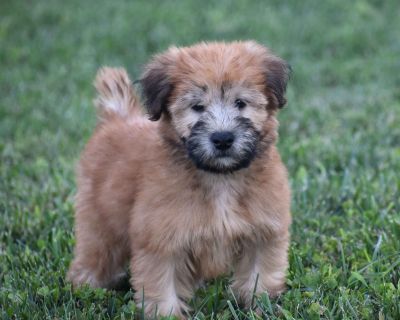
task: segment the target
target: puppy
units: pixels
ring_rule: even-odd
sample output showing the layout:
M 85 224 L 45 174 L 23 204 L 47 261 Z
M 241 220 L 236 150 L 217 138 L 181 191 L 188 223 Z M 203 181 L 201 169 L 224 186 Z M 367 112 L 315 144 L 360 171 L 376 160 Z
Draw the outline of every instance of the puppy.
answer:
M 175 315 L 184 319 L 189 309 L 187 303 L 199 283 L 222 274 L 232 274 L 231 286 L 236 297 L 249 307 L 254 290 L 257 295 L 265 292 L 274 297 L 284 290 L 290 222 L 290 193 L 286 170 L 275 147 L 278 123 L 275 114 L 286 102 L 284 97 L 289 71 L 288 64 L 254 41 L 228 43 L 204 43 L 182 48 L 173 47 L 162 54 L 155 56 L 145 69 L 140 81 L 145 100 L 144 104 L 151 121 L 142 112 L 142 106 L 125 71 L 121 69 L 104 68 L 99 71 L 95 83 L 98 93 L 97 103 L 99 122 L 82 155 L 78 168 L 78 189 L 76 201 L 76 242 L 75 255 L 67 276 L 74 286 L 88 284 L 93 287 L 113 288 L 125 274 L 125 266 L 129 262 L 136 303 L 143 306 L 147 315 Z

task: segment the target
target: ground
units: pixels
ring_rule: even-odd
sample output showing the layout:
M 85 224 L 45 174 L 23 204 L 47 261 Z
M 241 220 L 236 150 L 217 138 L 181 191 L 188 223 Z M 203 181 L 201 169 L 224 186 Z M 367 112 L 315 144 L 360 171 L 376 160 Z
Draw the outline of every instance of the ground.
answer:
M 95 124 L 92 81 L 99 66 L 125 66 L 135 80 L 149 56 L 173 44 L 184 45 L 203 40 L 254 39 L 270 47 L 292 65 L 293 72 L 288 91 L 288 105 L 280 113 L 280 151 L 289 171 L 293 194 L 292 210 L 293 218 L 287 293 L 272 301 L 265 296 L 253 301 L 267 319 L 400 319 L 400 18 L 400 2 L 392 1 L 203 1 L 38 1 L 0 1 L 0 319 L 126 319 L 140 315 L 140 308 L 132 302 L 133 291 L 109 291 L 84 288 L 74 292 L 64 279 L 74 244 L 73 227 L 74 165 Z M 231 293 L 226 288 L 227 280 L 222 277 L 199 291 L 191 303 L 195 319 L 257 319 L 255 312 L 240 309 Z

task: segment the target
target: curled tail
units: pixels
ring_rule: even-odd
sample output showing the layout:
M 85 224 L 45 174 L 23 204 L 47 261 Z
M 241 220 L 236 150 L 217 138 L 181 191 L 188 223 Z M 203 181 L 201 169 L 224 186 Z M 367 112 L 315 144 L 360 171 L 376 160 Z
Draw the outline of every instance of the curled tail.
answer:
M 98 94 L 95 103 L 100 121 L 104 122 L 112 118 L 118 117 L 121 118 L 128 118 L 132 116 L 139 116 L 141 113 L 141 108 L 138 96 L 134 91 L 132 87 L 132 84 L 126 71 L 122 68 L 102 67 L 97 73 L 94 84 Z

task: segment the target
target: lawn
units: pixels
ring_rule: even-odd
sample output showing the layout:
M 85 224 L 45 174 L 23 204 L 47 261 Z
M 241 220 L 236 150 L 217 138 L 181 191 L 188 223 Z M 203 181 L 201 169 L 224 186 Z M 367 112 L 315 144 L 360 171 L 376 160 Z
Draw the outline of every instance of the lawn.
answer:
M 133 78 L 137 78 L 142 67 L 152 54 L 165 49 L 171 44 L 184 45 L 203 40 L 254 39 L 270 47 L 292 65 L 294 72 L 288 88 L 288 105 L 280 113 L 280 152 L 289 169 L 293 195 L 292 208 L 293 218 L 288 291 L 273 301 L 264 296 L 255 301 L 266 319 L 400 319 L 400 18 L 399 1 L 216 1 L 62 1 L 0 1 L 0 319 L 127 319 L 142 314 L 132 301 L 133 292 L 83 288 L 74 292 L 65 277 L 74 246 L 73 225 L 74 165 L 95 124 L 92 81 L 98 67 L 104 65 L 125 66 Z M 191 303 L 195 319 L 258 319 L 252 311 L 241 310 L 227 287 L 227 279 L 218 279 L 199 291 Z

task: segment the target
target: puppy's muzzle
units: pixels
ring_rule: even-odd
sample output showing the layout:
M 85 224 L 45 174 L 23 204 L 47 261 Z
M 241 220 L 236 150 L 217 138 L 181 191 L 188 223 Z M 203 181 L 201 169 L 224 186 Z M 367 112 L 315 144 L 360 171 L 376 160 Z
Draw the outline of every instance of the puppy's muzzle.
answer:
M 211 134 L 210 139 L 216 149 L 223 151 L 225 151 L 229 149 L 232 145 L 235 139 L 235 137 L 233 133 L 228 131 L 221 131 L 219 132 L 215 132 Z

